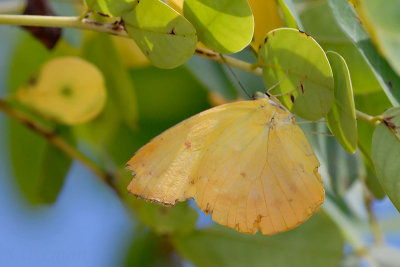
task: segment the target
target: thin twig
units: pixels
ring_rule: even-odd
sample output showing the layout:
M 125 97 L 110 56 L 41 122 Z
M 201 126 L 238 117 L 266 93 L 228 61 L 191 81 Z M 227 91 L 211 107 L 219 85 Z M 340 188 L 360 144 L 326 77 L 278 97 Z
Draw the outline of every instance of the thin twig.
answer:
M 362 112 L 358 110 L 356 110 L 356 115 L 357 119 L 359 119 L 367 122 L 374 126 L 375 126 L 380 123 L 383 119 L 383 117 L 381 116 L 372 116 Z
M 68 142 L 59 136 L 53 131 L 48 129 L 42 125 L 35 121 L 30 118 L 22 112 L 12 107 L 8 104 L 4 100 L 0 99 L 0 110 L 11 117 L 46 139 L 53 145 L 59 149 L 64 153 L 71 158 L 79 161 L 99 177 L 102 181 L 106 183 L 119 195 L 121 195 L 118 189 L 114 183 L 114 176 L 104 170 L 77 149 L 69 144 Z
M 217 62 L 231 66 L 256 75 L 261 76 L 262 74 L 262 69 L 257 65 L 259 64 L 253 64 L 228 56 L 224 55 L 222 58 L 220 54 L 213 51 L 203 47 L 197 46 L 195 53 L 195 54 L 206 58 Z

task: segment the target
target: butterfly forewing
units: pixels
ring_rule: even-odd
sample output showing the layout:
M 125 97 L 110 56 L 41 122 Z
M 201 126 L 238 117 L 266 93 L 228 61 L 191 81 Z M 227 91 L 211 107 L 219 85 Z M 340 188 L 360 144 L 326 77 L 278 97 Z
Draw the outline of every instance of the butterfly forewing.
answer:
M 128 163 L 128 168 L 136 173 L 127 190 L 139 197 L 172 206 L 178 201 L 193 198 L 202 210 L 211 214 L 214 221 L 246 233 L 254 233 L 259 229 L 264 234 L 273 234 L 291 229 L 307 219 L 324 200 L 324 192 L 321 180 L 317 171 L 319 164 L 305 136 L 288 111 L 266 98 L 253 101 L 244 101 L 222 105 L 194 116 L 161 134 L 137 152 Z

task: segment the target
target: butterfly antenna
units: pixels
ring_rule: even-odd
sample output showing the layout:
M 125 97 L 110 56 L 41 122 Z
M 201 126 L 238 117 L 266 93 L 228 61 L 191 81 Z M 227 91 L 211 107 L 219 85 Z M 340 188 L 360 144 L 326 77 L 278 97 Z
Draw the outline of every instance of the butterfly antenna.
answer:
M 325 119 L 320 119 L 322 120 L 314 121 L 301 121 L 297 122 L 296 120 L 296 124 L 304 124 L 319 123 L 326 123 Z
M 270 91 L 272 90 L 277 86 L 285 79 L 286 79 L 288 74 L 288 70 L 287 70 L 285 75 L 275 84 L 271 87 L 267 89 L 266 93 L 267 95 L 271 95 Z
M 324 132 L 312 131 L 307 131 L 304 133 L 309 134 L 314 134 L 321 135 L 329 137 L 334 137 L 334 135 L 329 133 Z
M 297 90 L 299 86 L 296 87 L 289 91 L 285 93 L 273 95 L 275 97 L 279 97 L 288 95 Z
M 227 63 L 223 55 L 221 54 L 219 54 L 222 60 L 223 61 L 230 72 L 239 85 L 239 86 L 241 89 L 249 99 L 253 99 L 253 98 L 246 90 L 243 85 L 240 81 L 239 79 L 232 69 Z

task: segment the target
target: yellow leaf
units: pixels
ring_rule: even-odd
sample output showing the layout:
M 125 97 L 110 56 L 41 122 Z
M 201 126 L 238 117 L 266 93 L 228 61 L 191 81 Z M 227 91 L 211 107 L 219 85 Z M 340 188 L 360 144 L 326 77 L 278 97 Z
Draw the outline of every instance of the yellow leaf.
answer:
M 203 112 L 188 119 L 164 132 L 139 150 L 127 163 L 128 169 L 134 172 L 135 177 L 129 185 L 128 190 L 139 198 L 167 205 L 174 205 L 179 201 L 193 198 L 201 210 L 212 215 L 212 219 L 218 223 L 245 233 L 254 233 L 261 229 L 262 234 L 270 235 L 289 230 L 307 220 L 318 208 L 324 199 L 324 191 L 318 169 L 319 163 L 305 135 L 295 122 L 294 116 L 275 100 L 260 98 L 253 101 L 242 101 L 221 105 Z
M 182 15 L 183 15 L 183 4 L 184 0 L 165 0 L 166 5 L 167 4 Z
M 45 117 L 52 119 L 62 124 L 73 125 L 86 122 L 97 116 L 103 108 L 106 100 L 106 91 L 103 77 L 100 71 L 92 64 L 77 57 L 60 57 L 47 62 L 41 69 L 37 82 L 33 85 L 28 85 L 17 91 L 15 96 L 21 103 Z
M 139 48 L 134 40 L 127 38 L 123 38 L 116 36 L 112 36 L 113 41 L 122 61 L 125 66 L 129 67 L 138 68 L 145 67 L 150 65 L 150 63 L 148 59 Z
M 255 26 L 253 39 L 251 43 L 252 47 L 257 51 L 259 50 L 259 46 L 265 38 L 266 34 L 270 31 L 274 29 L 279 28 L 284 26 L 282 19 L 280 15 L 278 7 L 275 0 L 248 0 L 249 3 L 252 9 L 254 18 Z

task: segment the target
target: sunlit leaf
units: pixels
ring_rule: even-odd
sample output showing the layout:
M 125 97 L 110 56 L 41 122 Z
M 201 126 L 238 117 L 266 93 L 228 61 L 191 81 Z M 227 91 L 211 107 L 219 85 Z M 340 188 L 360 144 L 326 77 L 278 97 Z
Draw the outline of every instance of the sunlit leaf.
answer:
M 329 128 L 339 142 L 346 151 L 350 153 L 354 153 L 357 146 L 357 127 L 352 86 L 349 72 L 345 59 L 335 52 L 327 52 L 327 56 L 329 60 L 333 72 L 334 80 L 334 101 L 332 106 L 326 117 Z
M 302 29 L 302 26 L 300 20 L 295 12 L 296 8 L 293 6 L 292 0 L 276 0 L 279 5 L 285 22 L 285 26 L 290 28 L 301 29 Z
M 259 50 L 259 47 L 268 32 L 274 29 L 279 28 L 284 26 L 278 7 L 275 0 L 249 0 L 250 5 L 254 16 L 254 34 L 253 39 L 251 43 L 252 47 L 257 51 Z
M 64 57 L 50 60 L 42 67 L 40 75 L 37 81 L 34 85 L 29 85 L 17 91 L 16 98 L 23 104 L 42 115 L 63 124 L 72 125 L 86 122 L 92 119 L 98 115 L 104 106 L 106 98 L 106 92 L 102 75 L 97 68 L 82 59 L 73 57 Z
M 327 0 L 322 0 L 317 2 L 309 1 L 302 3 L 302 7 L 300 15 L 305 31 L 315 38 L 318 43 L 327 51 L 331 50 L 339 53 L 345 59 L 349 69 L 353 88 L 354 94 L 359 94 L 370 93 L 376 91 L 381 90 L 381 86 L 369 64 L 367 62 L 351 39 L 345 34 L 336 21 L 332 13 L 332 11 Z M 319 14 L 325 14 L 322 16 Z
M 398 74 L 400 74 L 400 50 L 398 49 L 400 45 L 400 21 L 397 16 L 400 12 L 400 6 L 398 0 L 362 0 L 357 7 L 363 23 L 370 34 L 373 41 L 389 63 Z
M 183 15 L 183 4 L 184 0 L 165 0 L 165 4 L 166 3 L 170 6 L 175 10 L 181 14 Z
M 184 16 L 193 24 L 197 31 L 198 39 L 207 47 L 221 53 L 232 53 L 240 51 L 249 44 L 253 36 L 254 21 L 252 11 L 247 1 L 248 0 L 221 0 L 217 1 L 213 0 L 184 0 Z
M 358 48 L 362 55 L 370 66 L 390 101 L 394 105 L 400 105 L 400 78 L 392 69 L 385 59 L 382 58 L 374 46 L 369 36 L 368 36 L 356 15 L 353 6 L 346 0 L 328 0 L 335 18 L 342 29 Z
M 400 125 L 400 107 L 396 107 L 388 110 L 383 114 L 384 118 L 384 122 L 377 126 L 374 132 L 372 142 L 372 158 L 375 168 L 377 176 L 385 191 L 393 203 L 400 212 L 400 181 L 399 177 L 400 169 L 400 136 L 398 132 Z
M 239 233 L 231 229 L 215 226 L 201 230 L 185 236 L 177 236 L 174 240 L 179 253 L 187 259 L 197 266 L 299 266 L 338 266 L 342 256 L 343 242 L 340 233 L 336 227 L 328 218 L 317 215 L 313 215 L 307 222 L 295 229 L 278 235 L 272 236 L 251 235 Z
M 164 3 L 158 0 L 141 0 L 132 11 L 123 15 L 124 24 L 129 35 L 135 40 L 137 44 L 143 52 L 155 66 L 162 68 L 173 68 L 182 64 L 192 56 L 195 50 L 197 41 L 196 30 L 185 18 L 170 7 Z
M 119 17 L 121 16 L 126 12 L 130 11 L 136 5 L 137 1 L 138 0 L 84 0 L 85 3 L 89 11 L 99 12 L 103 14 L 115 17 Z
M 281 98 L 282 103 L 293 113 L 305 119 L 312 120 L 317 120 L 325 116 L 328 112 L 331 106 L 334 94 L 333 89 L 334 84 L 332 71 L 327 58 L 323 50 L 313 38 L 307 34 L 294 29 L 282 28 L 270 32 L 265 39 L 259 54 L 260 63 L 263 68 L 263 75 L 264 83 L 267 89 L 276 86 L 269 92 L 274 95 L 283 95 Z

